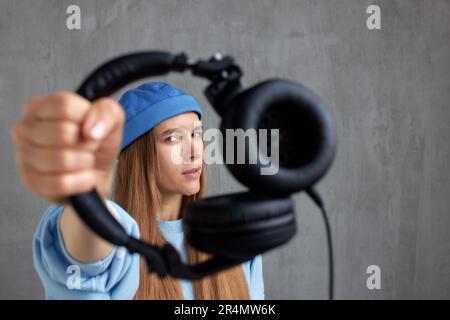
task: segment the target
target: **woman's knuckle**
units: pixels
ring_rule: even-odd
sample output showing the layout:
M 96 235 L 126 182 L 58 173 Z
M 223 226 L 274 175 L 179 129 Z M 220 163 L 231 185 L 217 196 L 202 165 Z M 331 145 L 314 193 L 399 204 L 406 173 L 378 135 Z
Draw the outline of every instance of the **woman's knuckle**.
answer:
M 60 107 L 64 106 L 68 104 L 70 100 L 68 95 L 64 92 L 56 92 L 53 96 L 52 98 L 57 106 Z
M 74 128 L 75 125 L 68 122 L 62 121 L 57 123 L 55 130 L 55 134 L 56 134 L 58 138 L 60 143 L 64 145 L 68 145 L 73 144 L 76 140 L 76 128 Z
M 63 176 L 58 177 L 53 184 L 52 189 L 53 189 L 59 193 L 67 193 L 71 191 L 72 182 L 72 178 L 70 176 L 66 175 L 61 175 Z

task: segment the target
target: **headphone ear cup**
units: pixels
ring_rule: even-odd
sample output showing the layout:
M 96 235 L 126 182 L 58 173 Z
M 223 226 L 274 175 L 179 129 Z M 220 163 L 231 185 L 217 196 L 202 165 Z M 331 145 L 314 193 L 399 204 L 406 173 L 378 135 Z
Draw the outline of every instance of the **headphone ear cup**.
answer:
M 273 79 L 265 81 L 234 96 L 229 102 L 221 124 L 222 133 L 227 141 L 227 129 L 242 129 L 244 133 L 249 129 L 256 129 L 255 135 L 261 135 L 260 129 L 267 129 L 268 152 L 263 152 L 258 143 L 261 138 L 247 140 L 243 149 L 237 149 L 239 143 L 224 143 L 222 152 L 223 156 L 233 154 L 235 159 L 224 159 L 227 167 L 236 179 L 251 189 L 257 191 L 283 194 L 296 192 L 310 187 L 326 173 L 334 158 L 336 146 L 336 139 L 335 128 L 328 110 L 320 99 L 311 91 L 302 85 L 293 81 L 280 79 Z M 238 152 L 243 152 L 245 156 L 245 164 L 238 163 L 236 156 Z M 278 128 L 278 145 L 276 140 L 272 141 L 271 131 Z M 272 172 L 263 173 L 268 167 L 268 161 L 272 167 Z M 248 159 L 257 159 L 256 163 L 251 163 Z M 229 151 L 230 146 L 235 149 Z
M 296 234 L 296 225 L 293 201 L 290 197 L 280 197 L 270 196 L 248 192 L 241 192 L 228 195 L 216 196 L 195 201 L 188 204 L 183 211 L 185 235 L 187 241 L 193 246 L 205 252 L 238 260 L 245 261 L 255 256 L 289 241 Z

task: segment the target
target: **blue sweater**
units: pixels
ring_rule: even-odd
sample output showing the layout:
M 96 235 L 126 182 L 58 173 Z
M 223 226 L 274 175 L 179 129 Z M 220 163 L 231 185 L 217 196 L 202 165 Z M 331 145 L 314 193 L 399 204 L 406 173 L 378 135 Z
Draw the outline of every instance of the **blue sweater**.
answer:
M 115 246 L 109 255 L 103 259 L 89 263 L 83 263 L 71 257 L 66 248 L 60 230 L 60 219 L 64 206 L 57 204 L 51 204 L 42 216 L 33 238 L 33 259 L 35 268 L 45 289 L 45 299 L 132 299 L 139 287 L 139 254 L 130 254 L 125 248 Z M 264 290 L 261 254 L 244 263 L 242 265 L 249 289 L 251 299 L 264 299 Z M 181 219 L 170 221 L 158 221 L 158 225 L 163 236 L 166 240 L 176 247 L 181 254 L 183 260 L 187 262 L 187 253 L 183 243 L 183 221 Z M 119 205 L 111 200 L 107 200 L 107 205 L 110 211 L 123 226 L 129 235 L 140 238 L 139 228 L 135 220 Z M 194 299 L 192 281 L 179 279 L 185 299 Z

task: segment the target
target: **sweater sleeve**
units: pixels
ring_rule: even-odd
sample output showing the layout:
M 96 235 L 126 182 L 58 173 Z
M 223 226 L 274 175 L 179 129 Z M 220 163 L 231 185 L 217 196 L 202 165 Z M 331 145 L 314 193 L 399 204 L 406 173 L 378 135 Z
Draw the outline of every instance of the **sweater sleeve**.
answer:
M 132 299 L 139 287 L 139 255 L 135 253 L 131 254 L 123 247 L 115 246 L 108 256 L 100 260 L 88 263 L 81 262 L 73 258 L 66 249 L 60 228 L 60 219 L 65 206 L 58 204 L 52 204 L 45 211 L 38 225 L 33 238 L 33 263 L 45 290 L 45 299 L 86 299 L 90 300 L 107 299 Z M 140 237 L 138 226 L 133 218 L 115 202 L 107 200 L 107 206 L 111 213 L 122 225 L 128 234 L 138 238 Z
M 256 300 L 265 300 L 264 285 L 262 265 L 262 255 L 257 255 L 251 260 L 250 265 L 250 289 L 251 299 Z

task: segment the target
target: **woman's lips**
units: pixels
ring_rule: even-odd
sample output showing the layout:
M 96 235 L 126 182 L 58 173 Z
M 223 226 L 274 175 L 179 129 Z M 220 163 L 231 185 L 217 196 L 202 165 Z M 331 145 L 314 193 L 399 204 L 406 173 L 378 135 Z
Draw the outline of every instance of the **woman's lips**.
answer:
M 182 174 L 186 177 L 192 179 L 196 179 L 200 176 L 201 172 L 201 167 L 199 167 L 183 172 Z

